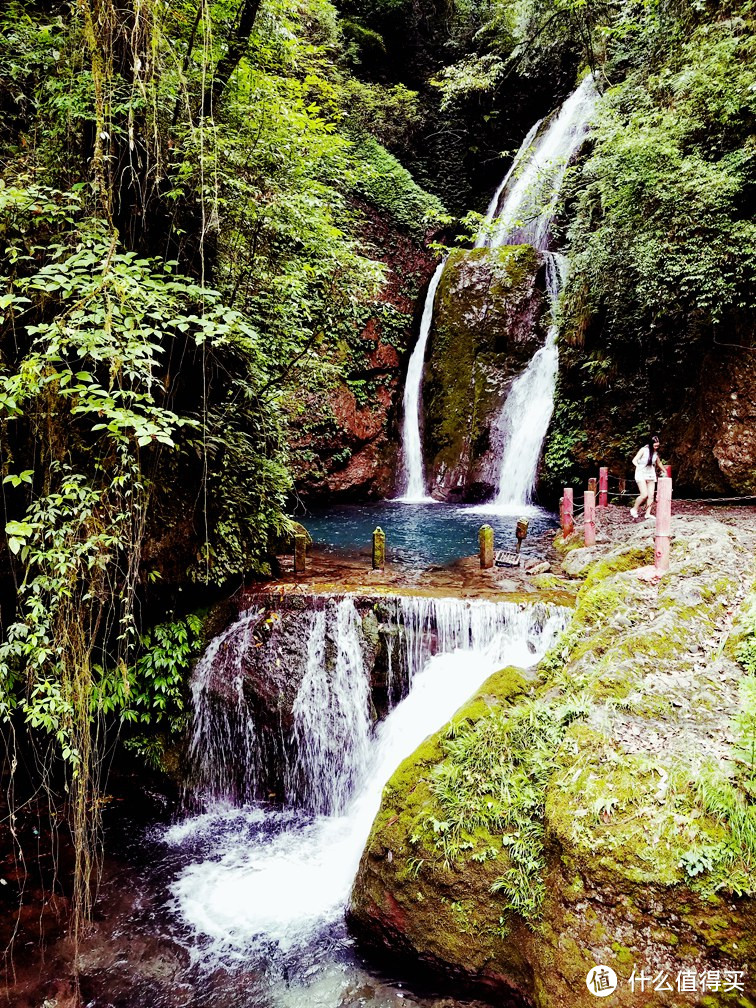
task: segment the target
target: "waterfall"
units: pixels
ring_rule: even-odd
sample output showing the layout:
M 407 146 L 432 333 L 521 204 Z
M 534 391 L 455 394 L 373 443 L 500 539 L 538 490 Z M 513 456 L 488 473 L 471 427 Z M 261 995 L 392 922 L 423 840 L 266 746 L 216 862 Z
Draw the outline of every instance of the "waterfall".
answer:
M 558 326 L 554 318 L 566 268 L 566 260 L 560 254 L 544 252 L 547 292 L 550 298 L 552 319 L 544 346 L 536 352 L 526 368 L 513 382 L 507 399 L 496 423 L 494 437 L 501 447 L 498 486 L 494 507 L 506 510 L 530 502 L 535 486 L 538 462 L 553 410 L 554 394 L 558 370 Z
M 485 222 L 474 245 L 475 249 L 490 246 L 489 236 L 492 229 L 492 225 L 498 214 L 499 205 L 502 196 L 511 179 L 519 170 L 526 153 L 530 151 L 533 142 L 543 120 L 537 120 L 528 132 L 516 154 L 508 171 L 501 182 L 488 206 Z
M 321 734 L 325 725 L 340 725 L 340 744 L 326 752 L 311 736 L 299 753 L 311 788 L 333 794 L 332 777 L 340 775 L 342 756 L 350 767 L 348 795 L 337 815 L 313 815 L 288 809 L 277 811 L 257 804 L 236 808 L 216 806 L 167 830 L 165 841 L 173 847 L 187 846 L 194 856 L 172 885 L 172 907 L 190 929 L 193 953 L 211 970 L 219 961 L 244 962 L 250 955 L 301 949 L 342 919 L 351 885 L 386 782 L 396 768 L 427 736 L 443 725 L 492 673 L 507 663 L 525 667 L 538 661 L 564 627 L 566 612 L 556 607 L 453 599 L 403 598 L 380 601 L 389 619 L 387 627 L 401 632 L 401 663 L 409 692 L 370 736 L 363 754 L 364 720 L 343 716 L 352 703 L 336 693 L 335 682 L 348 693 L 366 700 L 365 661 L 357 657 L 355 642 L 360 639 L 353 600 L 347 597 L 317 613 L 311 624 L 306 673 L 300 688 L 302 715 L 294 731 L 304 737 Z M 323 681 L 329 637 L 335 634 L 341 644 L 330 686 Z M 200 665 L 216 659 L 221 650 L 213 642 Z M 195 710 L 195 719 L 214 726 L 201 711 Z M 227 634 L 225 640 L 242 641 L 239 633 Z M 318 707 L 304 714 L 305 701 Z M 199 688 L 194 695 L 200 702 L 206 693 Z M 357 769 L 356 753 L 361 752 L 362 765 Z M 211 751 L 219 753 L 222 745 L 215 743 Z
M 434 500 L 426 495 L 421 434 L 421 397 L 425 352 L 432 323 L 435 295 L 442 276 L 445 264 L 445 259 L 437 267 L 429 284 L 422 315 L 419 337 L 409 361 L 403 400 L 404 415 L 402 439 L 404 490 L 399 500 L 409 503 L 430 502 Z
M 554 318 L 564 264 L 555 270 L 553 257 L 548 252 L 552 225 L 567 167 L 585 139 L 597 95 L 593 77 L 588 75 L 543 128 L 543 119 L 535 123 L 526 136 L 489 205 L 485 222 L 475 243 L 475 248 L 495 248 L 509 244 L 529 244 L 542 253 L 546 263 L 548 292 L 552 303 L 552 318 L 544 346 L 538 350 L 523 373 L 514 382 L 492 434 L 500 446 L 500 474 L 493 506 L 498 508 L 519 507 L 530 502 L 535 483 L 540 452 L 551 416 L 558 367 L 557 330 Z M 399 500 L 410 503 L 429 502 L 424 476 L 421 430 L 421 394 L 425 352 L 432 324 L 435 296 L 446 262 L 437 266 L 426 296 L 418 340 L 410 359 L 404 393 L 403 459 L 404 491 Z
M 256 716 L 244 686 L 244 661 L 260 643 L 252 635 L 264 616 L 257 610 L 250 610 L 210 643 L 197 665 L 192 680 L 193 721 L 188 754 L 187 808 L 206 808 L 220 802 L 238 805 L 264 797 L 280 783 L 288 805 L 320 816 L 343 813 L 369 761 L 374 717 L 370 676 L 364 657 L 369 645 L 354 596 L 318 599 L 309 623 L 305 669 L 292 706 L 292 726 L 288 732 L 270 725 L 256 726 Z M 529 640 L 540 634 L 551 612 L 540 604 L 526 609 L 514 603 L 413 596 L 400 596 L 380 600 L 383 622 L 379 631 L 386 657 L 386 691 L 389 710 L 404 697 L 432 655 L 460 649 L 486 650 L 495 639 L 508 645 L 512 636 Z
M 364 666 L 358 626 L 360 619 L 352 599 L 348 597 L 337 603 L 334 630 L 336 658 L 333 670 L 329 670 L 327 662 L 326 611 L 315 612 L 308 646 L 307 669 L 294 703 L 294 743 L 297 758 L 287 777 L 286 787 L 288 802 L 300 804 L 318 814 L 332 814 L 342 812 L 367 761 L 371 723 L 369 714 L 370 684 Z
M 510 244 L 528 244 L 543 252 L 548 248 L 551 227 L 568 164 L 580 148 L 587 134 L 588 124 L 597 96 L 593 78 L 589 74 L 579 86 L 565 101 L 543 132 L 533 129 L 518 153 L 513 166 L 498 191 L 493 209 L 489 208 L 489 221 L 481 246 L 494 247 Z
M 255 609 L 242 614 L 239 619 L 211 642 L 196 666 L 191 683 L 193 720 L 188 749 L 188 763 L 191 768 L 188 790 L 206 802 L 225 800 L 241 802 L 251 799 L 258 793 L 261 767 L 265 758 L 243 690 L 243 658 L 252 646 L 252 634 L 262 618 Z M 213 689 L 214 683 L 223 683 L 224 701 L 220 703 Z
M 556 320 L 557 305 L 566 272 L 566 261 L 563 256 L 547 251 L 551 227 L 568 164 L 583 143 L 597 95 L 593 78 L 589 75 L 564 103 L 545 130 L 538 135 L 534 131 L 529 151 L 520 150 L 513 166 L 494 198 L 480 247 L 498 247 L 505 244 L 530 244 L 541 252 L 546 272 L 546 287 L 550 302 L 551 319 L 544 345 L 534 355 L 525 369 L 513 382 L 506 400 L 492 431 L 492 438 L 498 446 L 500 461 L 494 508 L 508 511 L 530 503 L 535 486 L 541 450 L 551 418 L 558 370 L 558 326 Z M 481 511 L 490 510 L 490 506 L 482 506 Z

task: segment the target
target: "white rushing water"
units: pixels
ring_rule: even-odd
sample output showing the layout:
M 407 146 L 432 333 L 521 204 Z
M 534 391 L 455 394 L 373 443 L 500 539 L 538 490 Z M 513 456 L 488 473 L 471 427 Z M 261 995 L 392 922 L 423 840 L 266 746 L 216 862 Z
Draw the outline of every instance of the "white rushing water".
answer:
M 499 206 L 503 195 L 512 178 L 519 170 L 526 155 L 531 149 L 534 140 L 543 120 L 538 120 L 531 128 L 514 157 L 510 167 L 494 194 L 487 209 L 486 218 L 475 244 L 474 248 L 490 247 L 490 241 L 493 230 L 493 222 L 497 219 L 499 212 Z
M 243 658 L 252 645 L 252 636 L 260 620 L 259 614 L 252 610 L 247 612 L 212 641 L 197 664 L 192 679 L 192 707 L 194 715 L 188 753 L 188 764 L 193 767 L 193 788 L 208 799 L 215 800 L 244 801 L 254 796 L 257 790 L 261 759 L 254 722 L 243 693 Z M 213 675 L 225 684 L 226 702 L 222 704 L 214 703 L 209 690 Z
M 494 201 L 494 226 L 485 228 L 483 246 L 496 247 L 506 244 L 530 244 L 540 251 L 546 268 L 546 287 L 550 302 L 551 320 L 544 345 L 533 356 L 525 369 L 513 382 L 502 410 L 492 430 L 492 438 L 497 445 L 500 460 L 496 494 L 492 503 L 476 510 L 507 513 L 530 503 L 534 491 L 540 454 L 552 414 L 558 370 L 558 326 L 556 320 L 558 301 L 566 273 L 566 261 L 563 256 L 547 251 L 554 215 L 568 165 L 584 141 L 597 95 L 593 78 L 588 76 L 564 103 L 547 128 L 532 140 L 529 150 L 517 153 L 516 170 L 510 171 Z
M 334 667 L 330 669 L 327 662 L 326 611 L 314 613 L 308 648 L 307 668 L 294 704 L 294 734 L 297 753 L 294 765 L 287 777 L 287 799 L 292 804 L 300 804 L 316 814 L 343 813 L 368 757 L 371 724 L 369 712 L 370 684 L 364 667 L 358 627 L 360 620 L 352 600 L 347 597 L 336 604 L 335 647 L 336 653 Z
M 220 804 L 171 828 L 164 837 L 170 845 L 202 852 L 183 869 L 172 887 L 173 906 L 193 934 L 193 953 L 210 969 L 222 961 L 248 961 L 252 955 L 305 947 L 342 918 L 361 854 L 380 803 L 383 786 L 396 768 L 427 736 L 445 723 L 489 675 L 506 664 L 528 666 L 539 660 L 565 624 L 564 611 L 541 605 L 525 608 L 513 604 L 443 599 L 402 598 L 394 600 L 393 620 L 402 633 L 401 663 L 411 689 L 362 747 L 363 724 L 350 722 L 354 738 L 343 743 L 343 752 L 349 754 L 351 794 L 337 814 L 312 816 L 292 810 L 275 811 L 256 804 L 238 808 Z M 328 629 L 328 609 L 313 620 L 307 670 L 299 693 L 316 707 L 298 724 L 297 732 L 310 735 L 302 751 L 313 789 L 332 790 L 332 777 L 340 774 L 341 757 L 335 749 L 326 760 L 320 737 L 342 717 L 343 700 L 318 682 Z M 355 660 L 351 600 L 341 600 L 336 633 L 344 635 L 344 666 L 334 674 L 349 695 L 360 695 L 368 686 L 363 662 Z
M 445 267 L 445 259 L 437 267 L 429 284 L 422 315 L 419 337 L 409 361 L 403 400 L 404 415 L 402 441 L 403 477 L 404 490 L 398 499 L 406 503 L 428 503 L 434 501 L 426 493 L 421 434 L 421 397 L 425 352 L 432 323 L 435 297 Z
M 481 246 L 494 247 L 510 244 L 529 244 L 541 251 L 548 249 L 551 227 L 568 165 L 584 141 L 597 95 L 593 78 L 589 74 L 564 103 L 545 129 L 539 133 L 537 127 L 528 135 L 498 193 L 493 208 L 489 208 L 489 218 Z
M 547 289 L 551 303 L 552 319 L 544 346 L 537 351 L 524 371 L 514 381 L 501 413 L 497 419 L 493 435 L 500 446 L 500 462 L 496 497 L 492 509 L 508 512 L 530 502 L 535 486 L 539 458 L 553 410 L 554 396 L 558 370 L 557 325 L 553 318 L 564 279 L 566 261 L 558 253 L 543 253 L 546 267 Z

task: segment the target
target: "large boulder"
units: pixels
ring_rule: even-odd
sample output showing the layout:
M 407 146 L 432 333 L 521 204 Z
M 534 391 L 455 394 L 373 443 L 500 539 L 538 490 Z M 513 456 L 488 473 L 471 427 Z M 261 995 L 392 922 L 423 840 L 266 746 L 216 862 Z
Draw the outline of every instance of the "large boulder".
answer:
M 649 532 L 635 527 L 624 545 L 607 550 L 586 567 L 574 620 L 529 684 L 510 669 L 486 683 L 480 695 L 402 765 L 387 786 L 354 886 L 350 913 L 353 928 L 365 943 L 483 989 L 497 1003 L 557 1008 L 596 1004 L 585 978 L 595 964 L 611 966 L 620 980 L 610 1002 L 620 1005 L 753 1005 L 753 971 L 756 965 L 756 817 L 753 801 L 753 768 L 745 757 L 747 724 L 738 720 L 740 670 L 728 640 L 745 588 L 753 579 L 754 533 L 737 532 L 715 521 L 677 519 L 671 569 L 656 587 L 637 575 L 652 555 Z M 632 990 L 633 971 L 658 978 Z
M 523 371 L 535 351 L 544 344 L 548 317 L 548 299 L 544 296 L 542 264 L 538 253 L 528 245 L 516 245 L 492 249 L 457 250 L 451 254 L 438 287 L 423 386 L 425 448 L 430 488 L 440 498 L 476 501 L 487 499 L 495 489 L 499 463 L 494 428 L 514 378 Z

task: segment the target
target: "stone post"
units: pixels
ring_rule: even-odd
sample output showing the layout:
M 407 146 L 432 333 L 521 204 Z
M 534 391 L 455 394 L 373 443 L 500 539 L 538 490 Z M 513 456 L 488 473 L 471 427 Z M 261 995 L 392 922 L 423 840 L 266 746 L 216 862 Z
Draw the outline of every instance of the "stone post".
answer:
M 294 536 L 294 573 L 303 573 L 306 571 L 307 559 L 307 536 L 303 533 L 296 533 Z
M 479 531 L 479 543 L 480 565 L 481 569 L 491 569 L 494 565 L 494 531 L 492 527 L 486 524 L 481 527 Z
M 372 568 L 375 570 L 383 570 L 385 566 L 385 547 L 386 539 L 384 531 L 380 527 L 376 527 L 373 534 L 372 543 Z

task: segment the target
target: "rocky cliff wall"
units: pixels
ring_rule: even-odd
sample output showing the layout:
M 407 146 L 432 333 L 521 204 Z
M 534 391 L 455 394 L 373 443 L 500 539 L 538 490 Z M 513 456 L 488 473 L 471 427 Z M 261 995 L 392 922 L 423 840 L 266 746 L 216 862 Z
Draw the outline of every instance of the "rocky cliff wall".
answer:
M 387 496 L 393 492 L 399 446 L 399 415 L 407 361 L 416 340 L 423 291 L 435 267 L 435 257 L 418 237 L 395 226 L 366 203 L 358 206 L 363 219 L 363 239 L 368 254 L 385 265 L 385 280 L 377 299 L 342 326 L 343 331 L 324 332 L 322 353 L 333 358 L 335 378 L 326 387 L 308 388 L 299 383 L 288 398 L 290 460 L 298 494 L 306 501 L 364 499 Z

